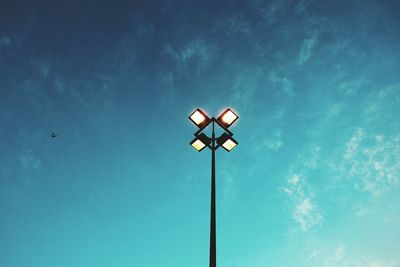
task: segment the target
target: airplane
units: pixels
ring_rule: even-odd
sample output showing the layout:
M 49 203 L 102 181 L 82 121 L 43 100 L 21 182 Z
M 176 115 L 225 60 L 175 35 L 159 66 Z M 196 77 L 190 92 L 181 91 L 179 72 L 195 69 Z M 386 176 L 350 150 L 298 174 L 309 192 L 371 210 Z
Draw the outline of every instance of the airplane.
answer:
M 57 133 L 56 135 L 53 131 L 49 136 L 53 138 L 57 137 Z

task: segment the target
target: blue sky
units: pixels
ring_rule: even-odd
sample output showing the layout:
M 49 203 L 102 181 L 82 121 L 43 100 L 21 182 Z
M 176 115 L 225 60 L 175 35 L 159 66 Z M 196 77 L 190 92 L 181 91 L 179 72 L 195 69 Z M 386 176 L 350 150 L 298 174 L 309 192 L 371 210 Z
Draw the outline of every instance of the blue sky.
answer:
M 398 116 L 400 109 L 400 1 L 317 1 L 313 0 L 285 1 L 172 1 L 87 1 L 83 3 L 71 1 L 42 1 L 36 4 L 28 1 L 0 1 L 0 267 L 81 267 L 136 266 L 151 267 L 208 266 L 209 238 L 210 152 L 197 153 L 188 145 L 196 129 L 186 117 L 197 107 L 201 107 L 211 116 L 216 116 L 227 107 L 235 108 L 241 119 L 231 128 L 240 144 L 232 153 L 217 151 L 217 260 L 220 267 L 309 266 L 336 267 L 400 267 L 400 126 Z M 52 130 L 59 134 L 54 140 L 48 136 Z

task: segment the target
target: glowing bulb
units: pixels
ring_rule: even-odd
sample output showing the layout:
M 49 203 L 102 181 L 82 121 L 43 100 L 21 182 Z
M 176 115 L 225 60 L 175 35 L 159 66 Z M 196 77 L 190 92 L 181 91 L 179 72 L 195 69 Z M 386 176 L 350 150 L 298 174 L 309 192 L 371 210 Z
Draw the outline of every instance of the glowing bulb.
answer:
M 230 110 L 227 112 L 226 112 L 222 118 L 222 119 L 225 123 L 229 125 L 235 120 L 237 116 Z
M 195 125 L 200 125 L 203 121 L 204 123 L 205 117 L 200 112 L 196 110 L 191 116 L 190 118 L 197 124 Z
M 195 149 L 199 151 L 203 149 L 205 146 L 205 144 L 199 140 L 196 140 L 196 141 L 192 143 L 192 145 Z
M 199 109 L 196 109 L 189 117 L 190 120 L 200 128 L 207 124 L 211 121 L 209 117 L 206 114 L 206 113 Z
M 237 145 L 235 142 L 230 139 L 229 139 L 225 141 L 222 146 L 227 150 L 230 151 Z
M 228 127 L 232 125 L 238 118 L 238 116 L 229 108 L 228 108 L 219 116 L 217 120 L 221 123 L 226 127 Z

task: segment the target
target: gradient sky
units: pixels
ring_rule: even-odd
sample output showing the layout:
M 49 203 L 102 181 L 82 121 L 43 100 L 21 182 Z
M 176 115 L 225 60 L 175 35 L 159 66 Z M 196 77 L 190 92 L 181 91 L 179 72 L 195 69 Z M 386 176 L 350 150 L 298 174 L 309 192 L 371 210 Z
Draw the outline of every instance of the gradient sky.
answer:
M 323 1 L 314 0 L 188 1 L 18 1 L 2 0 L 0 6 L 0 267 L 208 267 L 209 240 L 210 151 L 197 152 L 188 145 L 196 129 L 186 117 L 197 107 L 201 107 L 211 116 L 216 116 L 227 107 L 233 107 L 241 117 L 232 128 L 239 145 L 233 152 L 217 151 L 217 259 L 219 267 L 394 267 L 400 265 L 400 2 L 395 0 Z M 53 130 L 58 133 L 57 139 L 48 137 Z

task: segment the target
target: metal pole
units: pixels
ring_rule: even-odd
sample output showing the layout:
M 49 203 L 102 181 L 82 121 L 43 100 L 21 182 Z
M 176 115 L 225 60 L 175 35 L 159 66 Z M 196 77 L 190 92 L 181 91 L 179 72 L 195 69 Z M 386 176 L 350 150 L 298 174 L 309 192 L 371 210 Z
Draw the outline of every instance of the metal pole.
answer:
M 212 160 L 211 181 L 211 206 L 210 227 L 210 262 L 209 266 L 212 267 L 216 267 L 216 207 L 215 200 L 216 196 L 215 187 L 215 142 L 214 123 L 214 119 L 212 122 Z

